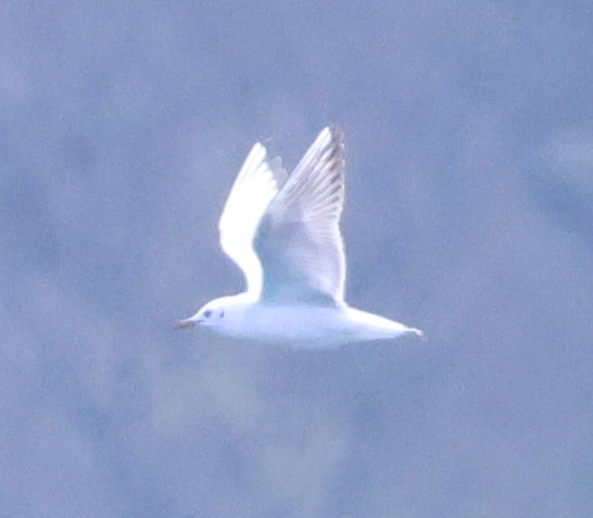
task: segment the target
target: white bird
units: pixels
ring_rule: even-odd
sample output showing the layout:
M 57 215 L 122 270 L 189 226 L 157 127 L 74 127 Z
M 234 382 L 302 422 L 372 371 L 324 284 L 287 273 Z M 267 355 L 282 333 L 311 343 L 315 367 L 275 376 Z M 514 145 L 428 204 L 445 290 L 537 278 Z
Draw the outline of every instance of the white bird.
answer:
M 242 270 L 246 278 L 247 290 L 239 294 L 216 299 L 206 304 L 193 316 L 178 323 L 177 328 L 189 328 L 198 324 L 223 334 L 241 338 L 285 344 L 301 348 L 325 348 L 358 341 L 395 338 L 404 335 L 422 335 L 421 331 L 373 314 L 349 307 L 344 300 L 345 259 L 339 223 L 344 201 L 344 148 L 342 132 L 336 127 L 325 127 L 289 176 L 283 168 L 279 156 L 268 161 L 266 149 L 261 143 L 256 143 L 247 157 L 233 185 L 219 222 L 220 246 Z

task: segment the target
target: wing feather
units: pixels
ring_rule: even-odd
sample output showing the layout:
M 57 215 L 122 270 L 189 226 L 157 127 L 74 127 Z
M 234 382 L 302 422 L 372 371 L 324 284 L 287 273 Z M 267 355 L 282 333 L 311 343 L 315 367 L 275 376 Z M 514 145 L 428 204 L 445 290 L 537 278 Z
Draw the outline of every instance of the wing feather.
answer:
M 339 225 L 344 199 L 344 181 L 343 134 L 337 127 L 325 127 L 279 191 L 267 206 L 257 230 L 254 247 L 263 268 L 263 283 L 261 299 L 273 303 L 343 304 L 345 274 L 345 259 Z
M 247 291 L 259 297 L 262 286 L 262 268 L 259 260 L 253 249 L 253 239 L 262 216 L 284 182 L 287 176 L 278 157 L 268 162 L 266 149 L 262 144 L 256 143 L 248 155 L 232 187 L 219 222 L 220 243 L 223 250 L 242 270 L 246 279 Z

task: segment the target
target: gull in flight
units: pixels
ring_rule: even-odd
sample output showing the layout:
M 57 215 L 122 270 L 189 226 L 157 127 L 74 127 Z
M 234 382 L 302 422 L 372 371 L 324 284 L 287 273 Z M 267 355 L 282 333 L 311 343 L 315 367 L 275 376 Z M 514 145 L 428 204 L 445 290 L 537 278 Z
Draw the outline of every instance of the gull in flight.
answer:
M 361 341 L 394 338 L 406 335 L 422 335 L 421 331 L 383 317 L 349 307 L 344 300 L 345 258 L 339 223 L 344 201 L 344 183 L 343 133 L 336 127 L 325 127 L 290 175 L 283 169 L 280 157 L 268 160 L 266 149 L 261 143 L 256 143 L 248 155 L 232 187 L 219 222 L 220 242 L 222 249 L 243 271 L 248 289 L 240 294 L 218 298 L 206 304 L 193 316 L 178 323 L 177 328 L 188 328 L 198 325 L 233 337 L 285 344 L 301 348 L 324 348 Z

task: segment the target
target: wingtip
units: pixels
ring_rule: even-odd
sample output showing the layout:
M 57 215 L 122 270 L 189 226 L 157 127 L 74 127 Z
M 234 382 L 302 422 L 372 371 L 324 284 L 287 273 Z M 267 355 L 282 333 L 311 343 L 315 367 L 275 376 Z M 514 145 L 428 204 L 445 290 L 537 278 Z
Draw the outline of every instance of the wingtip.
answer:
M 410 332 L 414 334 L 424 341 L 428 339 L 427 338 L 425 334 L 422 330 L 416 328 L 412 328 L 411 327 Z
M 330 123 L 327 127 L 330 132 L 334 135 L 343 135 L 344 133 L 343 127 L 338 123 Z
M 344 131 L 341 125 L 336 123 L 331 123 L 324 128 L 321 132 L 327 132 L 332 140 L 343 144 L 344 140 Z

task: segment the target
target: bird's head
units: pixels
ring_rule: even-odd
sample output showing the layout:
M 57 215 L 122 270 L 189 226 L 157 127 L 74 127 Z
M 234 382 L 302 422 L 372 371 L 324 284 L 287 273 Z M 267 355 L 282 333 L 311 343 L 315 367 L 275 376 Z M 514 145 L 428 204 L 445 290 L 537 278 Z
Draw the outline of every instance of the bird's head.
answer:
M 205 327 L 215 327 L 220 326 L 223 324 L 225 316 L 225 308 L 226 304 L 224 298 L 216 299 L 204 305 L 196 314 L 189 318 L 180 321 L 175 328 L 180 329 L 184 329 L 191 328 L 197 325 Z

